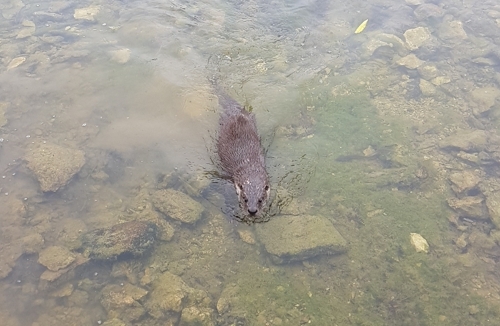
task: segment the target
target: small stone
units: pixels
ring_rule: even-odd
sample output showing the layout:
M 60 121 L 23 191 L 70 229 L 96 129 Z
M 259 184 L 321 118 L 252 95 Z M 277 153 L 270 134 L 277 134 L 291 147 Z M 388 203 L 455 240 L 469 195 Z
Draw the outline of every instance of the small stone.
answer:
M 437 94 L 437 91 L 435 86 L 430 82 L 424 79 L 420 79 L 419 84 L 419 88 L 423 96 L 431 97 Z
M 424 27 L 416 27 L 418 28 L 410 29 L 404 32 L 404 36 L 406 41 L 406 43 L 411 50 L 415 50 L 417 49 L 425 43 L 431 38 L 431 35 L 430 30 Z
M 242 241 L 248 244 L 255 244 L 256 242 L 254 235 L 250 230 L 238 230 L 238 233 Z
M 418 67 L 417 70 L 421 77 L 426 80 L 430 80 L 438 76 L 439 71 L 438 70 L 436 66 L 428 64 L 425 64 Z
M 22 25 L 25 27 L 34 27 L 36 26 L 34 22 L 33 21 L 25 20 L 22 23 Z
M 73 17 L 78 20 L 84 20 L 93 21 L 95 20 L 95 16 L 99 13 L 100 9 L 100 6 L 90 6 L 85 8 L 75 9 Z
M 417 252 L 421 252 L 428 253 L 429 249 L 429 246 L 427 242 L 420 234 L 416 233 L 410 233 L 410 241 L 413 246 Z
M 38 233 L 34 233 L 26 236 L 21 239 L 22 243 L 23 251 L 23 253 L 28 254 L 33 254 L 38 252 L 43 249 L 44 245 L 44 238 Z
M 421 60 L 414 54 L 410 54 L 398 60 L 397 63 L 398 65 L 403 66 L 409 69 L 415 69 L 422 65 L 425 62 Z
M 68 297 L 73 293 L 74 288 L 73 284 L 69 283 L 66 283 L 64 286 L 59 289 L 55 291 L 50 294 L 51 296 L 59 298 Z
M 29 28 L 24 28 L 19 31 L 16 37 L 16 39 L 23 39 L 32 36 L 36 30 L 35 27 L 27 27 Z
M 414 12 L 415 17 L 419 20 L 424 21 L 422 20 L 427 20 L 431 18 L 438 18 L 443 17 L 444 13 L 444 11 L 438 6 L 434 4 L 430 3 L 423 3 L 416 8 Z
M 51 246 L 41 251 L 39 255 L 38 262 L 46 267 L 51 271 L 57 271 L 66 267 L 70 265 L 75 259 L 75 255 L 67 249 L 63 247 L 57 246 Z
M 212 320 L 213 310 L 209 308 L 200 308 L 193 306 L 182 309 L 181 316 L 180 325 L 189 326 L 211 326 L 215 325 Z
M 128 62 L 130 58 L 130 53 L 131 53 L 130 49 L 126 48 L 118 50 L 116 50 L 111 52 L 111 59 L 116 62 L 120 64 L 124 64 Z
M 475 315 L 480 312 L 479 307 L 476 305 L 470 305 L 468 306 L 469 312 L 470 315 Z
M 105 286 L 102 292 L 101 304 L 107 312 L 109 317 L 114 318 L 120 317 L 121 318 L 130 321 L 136 321 L 146 314 L 146 311 L 139 301 L 148 294 L 148 291 L 128 283 L 122 285 L 114 284 Z

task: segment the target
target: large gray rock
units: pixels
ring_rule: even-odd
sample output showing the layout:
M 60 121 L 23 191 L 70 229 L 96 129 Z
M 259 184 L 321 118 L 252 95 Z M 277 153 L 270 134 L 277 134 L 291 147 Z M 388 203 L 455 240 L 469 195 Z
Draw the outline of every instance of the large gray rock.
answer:
M 201 218 L 204 208 L 201 204 L 182 192 L 171 189 L 163 189 L 155 192 L 152 199 L 153 204 L 156 209 L 166 215 L 182 222 L 192 224 L 196 222 Z
M 300 261 L 324 254 L 338 254 L 347 251 L 347 245 L 346 241 L 335 228 L 329 220 L 320 216 L 308 216 L 282 216 L 271 219 L 269 222 L 256 225 L 257 235 L 267 251 L 271 256 L 275 263 L 282 263 L 292 261 Z
M 85 162 L 84 152 L 80 150 L 64 147 L 58 145 L 46 143 L 42 144 L 38 147 L 30 149 L 25 157 L 28 168 L 32 171 L 39 182 L 42 192 L 54 192 L 68 183 L 73 176 L 81 169 Z
M 128 222 L 117 224 L 109 228 L 93 230 L 83 235 L 82 240 L 82 245 L 85 255 L 92 259 L 103 260 L 113 260 L 122 255 L 140 256 L 152 248 L 157 236 L 157 229 L 156 224 L 136 221 Z

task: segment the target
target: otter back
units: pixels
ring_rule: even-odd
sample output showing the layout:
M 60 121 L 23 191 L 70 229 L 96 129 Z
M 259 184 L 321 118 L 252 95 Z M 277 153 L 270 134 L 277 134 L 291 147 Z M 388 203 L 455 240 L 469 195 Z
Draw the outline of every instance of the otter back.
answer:
M 234 183 L 242 209 L 252 215 L 256 215 L 261 211 L 269 197 L 270 190 L 268 176 L 265 165 L 265 159 L 257 129 L 256 122 L 254 115 L 243 108 L 243 107 L 221 90 L 218 90 L 218 96 L 221 109 L 219 124 L 219 128 L 217 140 L 217 151 L 224 174 Z

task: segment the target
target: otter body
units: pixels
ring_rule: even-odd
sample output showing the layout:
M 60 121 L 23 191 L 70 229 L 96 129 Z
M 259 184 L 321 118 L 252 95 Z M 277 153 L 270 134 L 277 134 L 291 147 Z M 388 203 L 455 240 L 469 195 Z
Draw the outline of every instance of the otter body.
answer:
M 223 171 L 226 177 L 230 179 L 234 184 L 242 209 L 252 215 L 258 214 L 264 206 L 269 197 L 270 189 L 268 175 L 266 170 L 264 153 L 258 133 L 256 123 L 255 116 L 246 110 L 238 103 L 221 90 L 218 90 L 219 105 L 221 106 L 221 112 L 219 122 L 219 129 L 216 143 L 217 151 Z

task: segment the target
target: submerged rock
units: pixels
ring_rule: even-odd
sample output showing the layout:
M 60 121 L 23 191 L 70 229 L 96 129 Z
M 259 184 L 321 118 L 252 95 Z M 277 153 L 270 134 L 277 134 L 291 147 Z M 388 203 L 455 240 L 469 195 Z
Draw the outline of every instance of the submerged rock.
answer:
M 477 130 L 469 132 L 460 132 L 454 135 L 448 137 L 441 141 L 439 145 L 442 149 L 446 149 L 459 150 L 466 152 L 478 152 L 484 149 L 487 144 L 488 136 L 486 132 L 482 130 Z
M 451 187 L 453 191 L 457 194 L 461 194 L 469 191 L 476 188 L 480 182 L 480 178 L 472 171 L 462 171 L 460 172 L 456 172 L 451 174 L 449 178 L 450 182 L 452 183 Z
M 152 288 L 149 298 L 145 303 L 145 305 L 150 315 L 156 318 L 160 318 L 171 317 L 177 315 L 186 308 L 191 306 L 195 306 L 199 309 L 202 309 L 204 305 L 208 306 L 210 300 L 204 291 L 194 289 L 190 287 L 178 276 L 168 272 L 164 272 L 157 279 L 153 281 Z
M 103 260 L 113 260 L 120 256 L 126 255 L 130 255 L 135 257 L 140 256 L 152 248 L 157 236 L 157 228 L 155 224 L 136 221 L 124 222 L 126 223 L 117 224 L 109 228 L 93 230 L 82 236 L 82 245 L 85 255 L 92 259 Z
M 67 249 L 63 247 L 55 246 L 50 246 L 40 252 L 38 260 L 39 263 L 47 268 L 52 271 L 57 271 L 61 269 L 65 268 L 71 264 L 75 260 L 75 256 L 72 252 Z
M 429 30 L 427 28 L 423 27 L 416 27 L 418 28 L 410 29 L 404 32 L 404 36 L 406 41 L 406 43 L 411 50 L 415 50 L 419 48 L 431 38 L 431 34 Z
M 263 243 L 266 250 L 271 256 L 274 262 L 278 263 L 282 263 L 290 261 L 300 261 L 324 254 L 338 254 L 347 251 L 347 245 L 346 241 L 335 228 L 328 219 L 320 216 L 282 216 L 272 219 L 267 223 L 256 226 L 257 233 L 260 241 Z
M 148 291 L 128 283 L 124 285 L 120 285 L 114 284 L 105 286 L 102 291 L 101 305 L 103 306 L 107 313 L 109 318 L 121 318 L 132 322 L 140 319 L 146 312 L 142 305 L 138 302 L 149 293 Z
M 423 238 L 420 234 L 414 233 L 410 233 L 410 241 L 413 247 L 415 248 L 416 252 L 421 252 L 428 253 L 429 249 L 429 245 L 425 238 Z
M 462 217 L 465 217 L 477 219 L 488 219 L 488 218 L 484 204 L 484 198 L 477 196 L 467 196 L 461 199 L 455 198 L 449 198 L 447 201 L 448 205 Z
M 172 218 L 182 222 L 192 224 L 196 222 L 201 218 L 204 208 L 201 204 L 182 192 L 171 189 L 164 189 L 156 191 L 153 195 L 153 204 L 156 209 L 162 213 Z
M 38 147 L 30 150 L 27 154 L 25 158 L 28 163 L 27 166 L 32 171 L 39 182 L 42 192 L 54 192 L 66 185 L 75 174 L 80 171 L 85 162 L 84 151 L 69 148 L 47 143 L 48 144 L 42 144 Z
M 200 308 L 193 306 L 183 309 L 181 314 L 180 325 L 189 326 L 211 326 L 215 325 L 212 320 L 212 316 L 214 312 L 213 309 L 207 308 Z
M 500 192 L 495 192 L 488 195 L 486 199 L 486 205 L 488 209 L 491 221 L 492 221 L 496 228 L 496 229 L 500 229 Z

